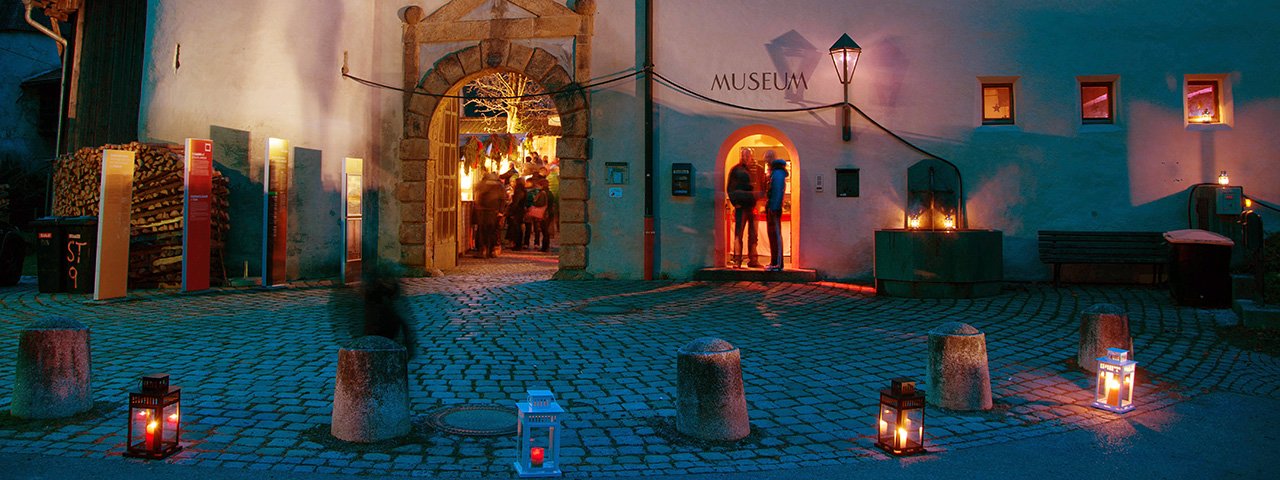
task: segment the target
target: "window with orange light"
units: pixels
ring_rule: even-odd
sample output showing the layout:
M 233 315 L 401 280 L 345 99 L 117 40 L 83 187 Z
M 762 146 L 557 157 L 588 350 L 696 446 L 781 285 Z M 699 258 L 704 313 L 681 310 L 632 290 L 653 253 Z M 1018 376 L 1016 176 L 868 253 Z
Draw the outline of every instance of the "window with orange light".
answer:
M 991 84 L 983 83 L 982 88 L 982 124 L 987 125 L 1003 125 L 1014 124 L 1014 92 L 1013 85 L 1009 83 Z
M 1114 88 L 1112 82 L 1080 82 L 1082 124 L 1107 124 L 1114 123 Z
M 1215 80 L 1187 80 L 1186 85 L 1186 117 L 1188 123 L 1197 124 L 1212 124 L 1221 123 L 1220 83 Z

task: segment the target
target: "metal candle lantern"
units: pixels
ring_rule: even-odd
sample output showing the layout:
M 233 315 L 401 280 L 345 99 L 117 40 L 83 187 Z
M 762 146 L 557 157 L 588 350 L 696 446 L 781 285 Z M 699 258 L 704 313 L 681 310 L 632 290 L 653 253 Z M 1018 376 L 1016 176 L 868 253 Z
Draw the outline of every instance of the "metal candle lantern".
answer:
M 559 415 L 565 411 L 555 400 L 552 392 L 548 390 L 528 390 L 527 402 L 517 402 L 518 417 L 516 459 L 514 466 L 519 477 L 552 477 L 561 475 L 559 458 L 560 442 L 560 424 Z
M 907 455 L 924 452 L 923 441 L 925 398 L 924 394 L 917 391 L 915 387 L 915 381 L 907 378 L 899 378 L 891 381 L 891 388 L 881 390 L 877 430 L 876 446 L 894 455 Z
M 1097 408 L 1117 413 L 1124 413 L 1134 409 L 1133 394 L 1136 366 L 1137 362 L 1128 359 L 1128 351 L 1115 348 L 1108 348 L 1106 357 L 1098 357 L 1098 381 L 1095 400 L 1092 405 Z
M 181 422 L 180 415 L 180 388 L 169 384 L 169 374 L 155 374 L 141 377 L 141 391 L 129 393 L 128 443 L 124 456 L 129 457 L 153 459 L 162 459 L 182 450 L 180 443 Z

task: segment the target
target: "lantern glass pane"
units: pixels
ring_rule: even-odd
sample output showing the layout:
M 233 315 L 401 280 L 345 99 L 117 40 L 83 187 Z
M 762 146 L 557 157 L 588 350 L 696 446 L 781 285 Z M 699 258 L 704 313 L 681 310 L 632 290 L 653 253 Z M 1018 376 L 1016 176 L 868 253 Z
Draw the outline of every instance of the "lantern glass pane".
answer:
M 922 445 L 923 427 L 923 409 L 908 409 L 903 412 L 903 420 L 899 428 L 898 434 L 900 442 L 898 445 L 900 449 L 913 449 Z
M 1127 369 L 1122 376 L 1120 402 L 1119 407 L 1124 408 L 1128 408 L 1132 403 L 1132 397 L 1134 385 L 1134 376 L 1132 370 Z
M 895 433 L 895 427 L 898 421 L 898 411 L 894 408 L 888 406 L 882 405 L 880 409 L 880 414 L 877 428 L 878 432 L 878 442 L 883 445 L 894 445 Z
M 152 428 L 153 433 L 149 436 L 147 432 L 149 427 L 152 423 L 154 415 L 151 408 L 130 408 L 130 425 L 129 430 L 130 434 L 129 445 L 129 449 L 135 449 L 150 450 L 151 446 L 147 444 L 148 437 L 154 437 L 155 427 Z
M 164 412 L 162 426 L 162 439 L 165 444 L 177 444 L 179 440 L 178 436 L 179 434 L 180 419 L 179 404 L 175 403 L 164 407 Z

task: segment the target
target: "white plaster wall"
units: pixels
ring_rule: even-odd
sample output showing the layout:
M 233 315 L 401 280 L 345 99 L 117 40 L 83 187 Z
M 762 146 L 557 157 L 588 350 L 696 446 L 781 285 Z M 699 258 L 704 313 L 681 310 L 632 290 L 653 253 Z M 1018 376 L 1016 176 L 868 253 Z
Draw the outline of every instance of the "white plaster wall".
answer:
M 351 51 L 350 66 L 353 71 L 369 71 L 374 62 L 373 3 L 367 1 L 251 0 L 152 0 L 149 5 L 149 30 L 139 131 L 143 140 L 181 143 L 186 137 L 209 137 L 213 126 L 248 132 L 248 164 L 238 167 L 257 186 L 232 192 L 233 202 L 261 204 L 262 163 L 268 136 L 288 139 L 293 149 L 294 172 L 290 198 L 289 271 L 291 278 L 335 277 L 340 266 L 342 161 L 346 157 L 363 157 L 376 164 L 380 150 L 373 130 L 374 94 L 367 88 L 340 78 L 343 51 Z M 232 218 L 232 235 L 247 244 L 261 241 L 260 214 L 256 222 L 251 218 Z M 249 261 L 252 275 L 258 274 L 259 256 L 242 250 L 237 258 L 226 259 L 233 275 L 241 273 L 242 261 Z M 173 67 L 176 44 L 181 44 L 180 68 Z
M 1004 230 L 1006 279 L 1045 278 L 1049 269 L 1037 260 L 1035 234 L 1043 229 L 1166 230 L 1185 228 L 1186 189 L 1227 169 L 1250 196 L 1280 202 L 1280 175 L 1273 166 L 1280 155 L 1280 141 L 1271 132 L 1280 120 L 1280 64 L 1274 61 L 1280 7 L 1266 2 L 1214 3 L 1179 0 L 1153 5 L 1126 2 L 914 1 L 885 2 L 834 0 L 680 2 L 657 0 L 655 66 L 660 73 L 695 90 L 726 101 L 767 108 L 794 107 L 777 92 L 711 92 L 713 74 L 775 70 L 765 46 L 793 29 L 824 54 L 809 80 L 805 99 L 818 105 L 840 101 L 842 92 L 825 51 L 843 33 L 849 33 L 864 49 L 851 88 L 852 101 L 889 128 L 923 148 L 957 164 L 964 178 L 970 227 Z M 803 265 L 834 278 L 868 277 L 872 271 L 872 230 L 902 225 L 906 167 L 923 157 L 856 118 L 853 142 L 840 141 L 838 112 L 757 114 L 707 104 L 659 86 L 657 183 L 662 273 L 686 278 L 699 268 L 714 265 L 714 192 L 723 187 L 717 152 L 722 141 L 742 126 L 764 122 L 783 130 L 798 147 L 799 162 Z M 591 272 L 633 279 L 640 276 L 642 161 L 635 131 L 642 127 L 638 110 L 610 111 L 615 107 L 594 94 Z M 1182 125 L 1182 76 L 1202 73 L 1229 74 L 1234 100 L 1234 125 L 1225 129 L 1198 132 Z M 594 65 L 635 65 L 634 35 L 605 40 L 604 32 L 629 32 L 636 28 L 636 5 L 603 0 L 597 20 Z M 1077 75 L 1119 75 L 1117 125 L 1103 128 L 1079 126 Z M 1017 127 L 982 127 L 979 120 L 978 76 L 1018 76 Z M 602 163 L 615 154 L 633 159 L 633 185 L 622 202 L 604 197 Z M 699 175 L 693 200 L 670 198 L 668 176 L 672 162 L 693 162 Z M 839 199 L 834 196 L 834 168 L 861 168 L 861 198 Z M 826 192 L 814 192 L 816 175 L 824 175 Z M 1264 218 L 1275 226 L 1280 217 L 1267 213 Z

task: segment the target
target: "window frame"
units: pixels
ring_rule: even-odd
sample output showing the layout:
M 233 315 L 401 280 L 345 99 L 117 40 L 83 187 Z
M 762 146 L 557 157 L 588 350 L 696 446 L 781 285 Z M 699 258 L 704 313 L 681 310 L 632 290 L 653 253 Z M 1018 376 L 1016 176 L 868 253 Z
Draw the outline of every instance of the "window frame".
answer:
M 1110 80 L 1095 80 L 1087 81 L 1079 80 L 1080 110 L 1080 119 L 1082 125 L 1108 125 L 1116 123 L 1116 86 L 1114 81 Z M 1105 87 L 1107 90 L 1107 108 L 1108 112 L 1106 118 L 1090 118 L 1085 116 L 1085 104 L 1084 89 L 1090 87 Z
M 1005 125 L 1016 125 L 1016 95 L 1015 82 L 1011 81 L 981 81 L 979 95 L 980 120 L 982 125 L 986 126 L 990 125 L 994 126 Z M 1007 88 L 1009 92 L 1009 118 L 988 118 L 986 113 L 985 92 L 987 88 Z
M 1184 80 L 1184 121 L 1190 125 L 1218 125 L 1226 123 L 1224 118 L 1223 85 L 1224 82 L 1215 78 L 1202 78 L 1190 79 Z M 1191 110 L 1190 95 L 1196 86 L 1211 86 L 1213 94 L 1213 114 L 1209 122 L 1192 121 L 1193 116 Z

